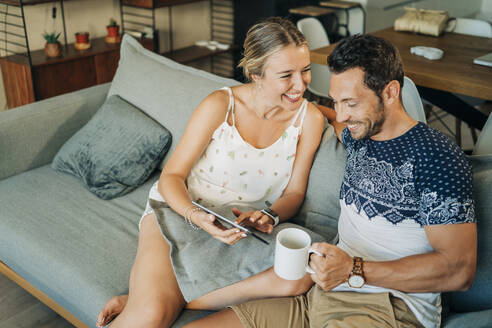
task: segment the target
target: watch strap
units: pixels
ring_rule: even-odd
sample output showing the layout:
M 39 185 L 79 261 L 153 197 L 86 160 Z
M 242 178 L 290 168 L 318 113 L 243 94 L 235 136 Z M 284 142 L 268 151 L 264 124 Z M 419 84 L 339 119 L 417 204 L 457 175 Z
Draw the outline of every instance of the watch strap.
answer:
M 274 222 L 273 227 L 277 226 L 279 222 L 279 215 L 274 211 L 272 209 L 268 207 L 269 208 L 262 209 L 261 212 L 271 218 Z
M 360 257 L 354 257 L 353 260 L 353 265 L 351 273 L 349 274 L 348 281 L 349 286 L 355 288 L 360 288 L 365 285 L 365 281 L 366 281 L 363 269 L 363 259 Z M 352 284 L 351 279 L 357 277 L 363 281 L 354 281 L 355 285 Z
M 354 257 L 353 260 L 353 266 L 352 270 L 351 275 L 358 275 L 363 277 L 364 278 L 365 278 L 363 270 L 363 259 L 360 257 Z

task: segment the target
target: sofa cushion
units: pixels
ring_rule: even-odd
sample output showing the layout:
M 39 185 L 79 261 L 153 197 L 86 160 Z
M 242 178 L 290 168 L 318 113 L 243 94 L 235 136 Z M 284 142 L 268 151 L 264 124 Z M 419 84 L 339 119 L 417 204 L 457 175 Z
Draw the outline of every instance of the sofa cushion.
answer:
M 492 155 L 477 155 L 469 157 L 473 170 L 474 195 L 475 205 L 475 216 L 477 220 L 478 242 L 477 268 L 473 285 L 470 290 L 463 292 L 453 292 L 449 294 L 450 308 L 452 312 L 461 312 L 478 311 L 488 309 L 492 309 L 492 209 Z
M 122 41 L 119 65 L 107 97 L 114 95 L 118 95 L 142 110 L 157 121 L 169 129 L 175 141 L 172 145 L 169 154 L 173 152 L 184 131 L 191 113 L 208 94 L 224 86 L 239 85 L 237 81 L 217 76 L 210 73 L 179 64 L 171 60 L 154 53 L 144 48 L 137 41 L 127 34 L 125 34 Z M 160 167 L 162 167 L 169 156 L 168 154 Z
M 463 328 L 467 327 L 480 328 L 488 328 L 492 327 L 492 309 L 487 310 L 473 312 L 463 313 L 451 313 L 448 317 L 444 318 L 441 326 L 443 328 Z
M 304 203 L 303 204 L 297 217 L 293 219 L 293 222 L 304 226 L 315 232 L 324 236 L 326 241 L 332 242 L 337 235 L 338 221 L 340 211 L 339 194 L 345 168 L 346 154 L 344 146 L 339 142 L 332 126 L 328 125 L 325 131 L 320 145 L 318 149 L 311 169 Z
M 65 143 L 54 158 L 51 168 L 80 177 L 89 190 L 103 199 L 111 199 L 128 193 L 144 182 L 161 162 L 171 143 L 171 135 L 167 129 L 159 124 L 132 105 L 116 95 L 108 98 L 99 110 L 88 123 Z

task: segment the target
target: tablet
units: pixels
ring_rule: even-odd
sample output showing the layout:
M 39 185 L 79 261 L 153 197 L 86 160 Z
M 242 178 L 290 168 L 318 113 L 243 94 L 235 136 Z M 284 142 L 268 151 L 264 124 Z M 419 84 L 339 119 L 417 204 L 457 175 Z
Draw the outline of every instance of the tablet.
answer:
M 240 225 L 234 221 L 227 218 L 213 211 L 212 210 L 201 205 L 196 202 L 192 201 L 192 204 L 198 207 L 206 212 L 211 214 L 221 221 L 222 221 L 249 234 L 266 244 L 268 245 L 270 243 L 243 226 Z

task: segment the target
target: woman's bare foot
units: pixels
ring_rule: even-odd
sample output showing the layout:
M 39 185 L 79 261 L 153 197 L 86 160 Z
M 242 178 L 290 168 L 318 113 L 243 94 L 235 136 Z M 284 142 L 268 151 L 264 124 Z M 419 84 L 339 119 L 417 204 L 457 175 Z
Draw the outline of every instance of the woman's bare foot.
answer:
M 121 295 L 119 296 L 115 296 L 110 299 L 104 306 L 100 313 L 99 313 L 96 325 L 98 327 L 103 327 L 107 325 L 118 315 L 122 312 L 127 303 L 128 299 L 128 295 Z

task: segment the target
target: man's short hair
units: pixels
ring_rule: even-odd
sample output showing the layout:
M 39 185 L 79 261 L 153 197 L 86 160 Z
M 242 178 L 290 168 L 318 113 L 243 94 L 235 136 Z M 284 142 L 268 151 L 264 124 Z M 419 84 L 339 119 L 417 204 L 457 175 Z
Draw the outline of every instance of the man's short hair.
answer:
M 364 83 L 369 89 L 373 90 L 380 99 L 382 99 L 381 94 L 385 86 L 392 80 L 397 80 L 403 89 L 404 75 L 401 58 L 397 49 L 389 42 L 381 38 L 367 34 L 363 35 L 358 34 L 342 39 L 328 58 L 328 65 L 331 71 L 336 74 L 342 73 L 353 68 L 360 68 L 365 72 Z

